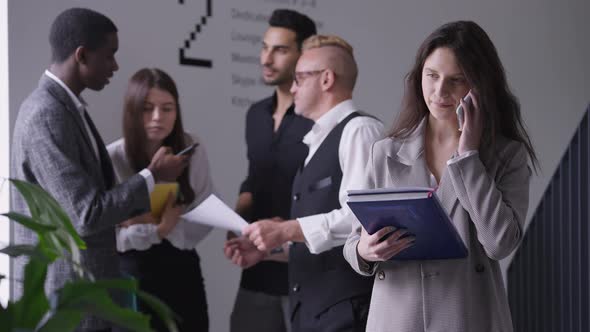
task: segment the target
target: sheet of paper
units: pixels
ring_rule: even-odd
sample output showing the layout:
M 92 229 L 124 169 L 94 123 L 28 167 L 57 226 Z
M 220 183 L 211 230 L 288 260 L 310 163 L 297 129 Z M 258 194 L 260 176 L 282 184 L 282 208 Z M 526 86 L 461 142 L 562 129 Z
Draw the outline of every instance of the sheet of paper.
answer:
M 187 222 L 192 222 L 241 233 L 243 229 L 248 223 L 233 210 L 229 207 L 215 195 L 212 194 L 196 207 L 182 216 Z

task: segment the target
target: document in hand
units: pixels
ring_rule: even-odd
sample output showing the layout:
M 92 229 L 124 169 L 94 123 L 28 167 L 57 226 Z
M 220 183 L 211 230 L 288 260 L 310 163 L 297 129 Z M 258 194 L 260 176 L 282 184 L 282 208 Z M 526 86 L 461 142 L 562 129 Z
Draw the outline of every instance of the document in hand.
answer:
M 390 260 L 424 260 L 466 258 L 468 251 L 445 211 L 440 204 L 432 188 L 414 187 L 405 188 L 361 190 L 349 190 L 347 203 L 355 215 L 368 233 L 372 234 L 384 227 L 390 226 L 407 230 L 408 234 L 416 236 L 415 243 L 395 256 Z
M 177 196 L 179 187 L 178 183 L 175 182 L 171 183 L 159 183 L 155 184 L 154 188 L 150 195 L 150 199 L 151 213 L 155 218 L 160 218 L 162 214 L 168 198 L 168 196 L 171 192 L 173 194 L 175 201 Z
M 229 207 L 215 195 L 212 194 L 195 208 L 182 215 L 182 217 L 185 221 L 197 223 L 232 231 L 234 232 L 241 233 L 243 229 L 248 223 L 232 209 Z

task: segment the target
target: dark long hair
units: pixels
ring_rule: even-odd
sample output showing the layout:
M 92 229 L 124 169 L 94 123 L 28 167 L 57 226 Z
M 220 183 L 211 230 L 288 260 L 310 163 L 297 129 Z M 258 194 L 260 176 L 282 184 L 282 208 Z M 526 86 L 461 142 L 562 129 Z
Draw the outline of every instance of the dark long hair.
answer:
M 165 72 L 156 68 L 144 68 L 135 73 L 130 79 L 124 101 L 123 124 L 123 129 L 125 144 L 125 152 L 132 168 L 137 172 L 147 167 L 151 160 L 151 156 L 147 156 L 146 149 L 147 135 L 145 131 L 143 120 L 143 114 L 144 104 L 150 89 L 157 88 L 170 93 L 174 98 L 176 106 L 176 119 L 172 132 L 163 140 L 163 145 L 171 148 L 174 153 L 179 152 L 187 146 L 182 122 L 178 91 L 173 79 Z M 187 167 L 180 176 L 178 180 L 183 203 L 188 203 L 192 202 L 195 196 L 189 182 L 189 168 Z
M 438 48 L 445 47 L 453 51 L 459 65 L 473 91 L 477 94 L 479 107 L 484 117 L 482 140 L 482 146 L 489 146 L 494 152 L 497 134 L 501 135 L 524 144 L 534 168 L 538 170 L 538 160 L 529 136 L 525 128 L 521 115 L 519 102 L 508 86 L 504 68 L 500 60 L 496 49 L 486 32 L 476 23 L 469 21 L 457 21 L 445 24 L 428 36 L 417 51 L 415 62 L 410 72 L 405 76 L 405 89 L 400 113 L 388 135 L 389 137 L 404 138 L 409 136 L 429 113 L 427 106 L 424 100 L 422 88 L 422 72 L 425 61 L 432 52 Z

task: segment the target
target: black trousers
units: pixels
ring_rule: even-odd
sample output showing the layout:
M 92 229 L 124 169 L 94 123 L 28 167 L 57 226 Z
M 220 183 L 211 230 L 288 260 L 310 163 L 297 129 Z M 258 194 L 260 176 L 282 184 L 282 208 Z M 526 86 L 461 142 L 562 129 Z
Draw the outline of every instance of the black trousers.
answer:
M 344 300 L 339 302 L 326 309 L 326 310 L 311 317 L 305 317 L 300 307 L 306 305 L 301 302 L 294 312 L 292 319 L 292 332 L 365 332 L 367 323 L 370 300 L 370 295 L 364 295 Z
M 168 241 L 164 240 L 163 242 L 144 251 L 129 251 L 120 255 L 120 264 L 122 272 L 133 277 L 138 281 L 140 289 L 157 297 L 171 308 L 179 318 L 177 324 L 179 332 L 209 332 L 208 311 L 204 283 L 200 267 L 200 260 L 195 250 L 181 250 L 172 246 Z M 138 301 L 137 310 L 151 317 L 150 325 L 156 331 L 168 332 L 167 328 L 154 311 L 145 303 Z

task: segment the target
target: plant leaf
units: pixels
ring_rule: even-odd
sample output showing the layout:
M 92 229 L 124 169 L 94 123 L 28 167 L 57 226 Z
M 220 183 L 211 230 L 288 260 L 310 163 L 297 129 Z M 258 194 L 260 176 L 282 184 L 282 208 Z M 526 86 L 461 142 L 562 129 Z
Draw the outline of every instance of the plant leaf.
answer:
M 14 309 L 13 311 L 14 304 L 10 302 L 9 301 L 6 308 L 5 308 L 0 305 L 0 331 L 12 331 L 13 329 L 13 325 Z
M 179 316 L 175 313 L 163 302 L 158 298 L 148 293 L 142 291 L 138 291 L 137 296 L 149 306 L 166 325 L 169 332 L 178 332 L 178 329 L 174 320 L 173 321 L 173 317 L 179 318 Z
M 30 217 L 15 213 L 9 214 L 18 222 L 38 233 L 37 234 L 42 248 L 48 249 L 48 256 L 52 251 L 60 254 L 66 250 L 71 253 L 71 258 L 75 263 L 75 267 L 80 265 L 80 249 L 86 249 L 86 245 L 76 231 L 67 215 L 51 195 L 46 192 L 39 186 L 15 179 L 10 179 L 10 181 L 21 194 L 27 203 L 31 216 Z M 75 268 L 76 273 L 82 276 L 82 270 Z M 51 231 L 48 231 L 48 227 L 55 228 Z
M 140 332 L 151 331 L 148 316 L 119 306 L 111 299 L 110 290 L 123 291 L 136 294 L 156 312 L 173 332 L 178 331 L 172 318 L 174 314 L 165 304 L 153 296 L 138 290 L 137 282 L 127 279 L 94 281 L 92 276 L 69 282 L 53 294 L 50 303 L 44 292 L 44 285 L 47 274 L 48 263 L 57 258 L 67 259 L 82 277 L 84 268 L 80 264 L 80 249 L 86 249 L 86 245 L 77 232 L 68 216 L 55 200 L 40 187 L 23 181 L 11 179 L 10 181 L 21 194 L 28 205 L 31 216 L 10 212 L 6 216 L 37 232 L 39 240 L 36 247 L 26 245 L 10 246 L 1 250 L 12 256 L 26 255 L 32 258 L 25 267 L 23 285 L 24 293 L 18 301 L 10 303 L 8 308 L 0 310 L 0 331 L 16 331 L 63 332 L 75 330 L 82 318 L 89 314 L 102 318 L 124 328 Z
M 35 332 L 70 332 L 75 330 L 85 315 L 82 311 L 78 310 L 61 310 L 48 315 L 40 324 L 36 329 Z
M 32 218 L 28 216 L 15 212 L 7 212 L 9 213 L 0 214 L 38 233 L 45 233 L 57 230 L 57 227 L 50 225 L 43 224 Z
M 54 259 L 50 256 L 49 256 L 37 246 L 31 245 L 24 244 L 20 245 L 10 245 L 4 248 L 0 249 L 0 253 L 2 253 L 15 258 L 24 255 L 30 257 L 46 264 L 51 263 Z
M 77 311 L 84 313 L 91 314 L 114 323 L 119 326 L 139 332 L 151 332 L 148 316 L 126 308 L 122 308 L 113 302 L 108 291 L 110 289 L 125 289 L 132 290 L 137 288 L 135 281 L 123 280 L 100 281 L 94 282 L 86 280 L 76 280 L 78 281 L 69 282 L 61 289 L 57 291 L 57 305 L 50 312 L 45 324 L 38 329 L 43 332 L 44 326 L 53 320 L 55 316 L 64 311 L 71 312 Z
M 14 328 L 20 328 L 33 329 L 49 308 L 49 303 L 44 291 L 44 285 L 47 272 L 47 264 L 36 260 L 30 260 L 25 267 L 24 282 L 23 287 L 24 291 L 22 296 L 18 301 L 14 302 Z
M 123 291 L 131 292 L 136 294 L 138 298 L 145 302 L 167 326 L 169 332 L 179 332 L 174 321 L 174 318 L 180 318 L 177 314 L 172 311 L 167 305 L 158 298 L 148 293 L 138 290 L 137 281 L 133 279 L 110 279 L 108 280 L 99 280 L 94 284 L 110 289 L 117 289 Z
M 79 248 L 84 249 L 87 247 L 76 231 L 68 216 L 53 197 L 39 186 L 15 179 L 10 179 L 11 182 L 21 194 L 27 203 L 32 218 L 42 221 L 44 224 L 57 226 L 58 230 L 58 233 L 65 233 L 62 236 L 67 234 L 72 237 Z

